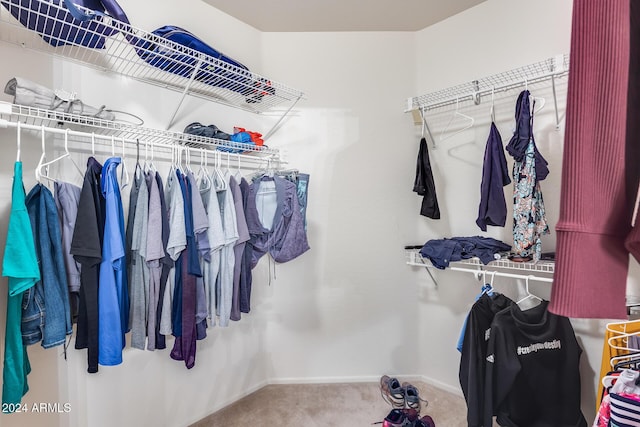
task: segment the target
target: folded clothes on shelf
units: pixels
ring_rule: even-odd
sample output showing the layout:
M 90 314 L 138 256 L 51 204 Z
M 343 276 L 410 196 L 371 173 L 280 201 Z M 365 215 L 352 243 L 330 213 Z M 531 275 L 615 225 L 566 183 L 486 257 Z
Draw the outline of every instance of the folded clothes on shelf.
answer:
M 471 237 L 456 237 L 440 239 L 434 239 L 427 241 L 420 251 L 421 256 L 429 259 L 434 266 L 439 269 L 444 269 L 449 266 L 449 263 L 475 257 L 479 258 L 481 262 L 485 265 L 496 259 L 496 254 L 503 252 L 507 252 L 511 250 L 511 246 L 501 241 L 492 238 L 477 236 Z
M 106 109 L 104 105 L 100 107 L 95 107 L 88 105 L 73 95 L 53 90 L 24 78 L 18 77 L 14 77 L 8 81 L 3 92 L 14 97 L 13 103 L 19 105 L 48 110 L 92 117 L 111 121 L 115 120 L 115 115 L 113 111 Z

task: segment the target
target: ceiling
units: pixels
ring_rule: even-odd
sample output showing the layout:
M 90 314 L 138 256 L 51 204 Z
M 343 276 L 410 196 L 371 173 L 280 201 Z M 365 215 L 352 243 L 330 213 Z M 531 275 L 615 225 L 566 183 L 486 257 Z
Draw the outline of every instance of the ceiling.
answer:
M 324 32 L 353 31 L 417 31 L 436 23 L 481 3 L 486 0 L 314 0 L 266 0 L 251 2 L 232 0 L 203 0 L 207 3 L 263 32 Z

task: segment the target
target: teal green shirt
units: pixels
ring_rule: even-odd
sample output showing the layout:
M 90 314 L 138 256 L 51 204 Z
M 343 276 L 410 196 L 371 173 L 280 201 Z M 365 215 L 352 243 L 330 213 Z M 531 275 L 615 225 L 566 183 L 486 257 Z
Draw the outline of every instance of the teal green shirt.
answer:
M 27 375 L 30 371 L 30 366 L 25 346 L 23 346 L 21 331 L 22 301 L 23 293 L 41 279 L 36 254 L 32 230 L 25 204 L 25 193 L 22 178 L 22 162 L 16 162 L 14 166 L 14 175 L 12 193 L 12 203 L 1 275 L 8 277 L 8 293 L 4 357 L 2 404 L 18 404 L 28 390 Z

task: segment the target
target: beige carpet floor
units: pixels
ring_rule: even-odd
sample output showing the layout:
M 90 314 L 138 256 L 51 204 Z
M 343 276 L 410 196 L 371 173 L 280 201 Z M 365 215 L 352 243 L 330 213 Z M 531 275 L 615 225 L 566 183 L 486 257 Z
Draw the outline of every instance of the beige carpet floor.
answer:
M 192 425 L 191 427 L 244 427 L 248 426 L 321 427 L 333 426 L 340 427 L 350 427 L 369 426 L 383 419 L 392 408 L 382 399 L 377 383 L 350 383 L 341 384 L 269 385 Z M 421 411 L 421 415 L 430 415 L 434 420 L 437 427 L 451 427 L 466 426 L 466 406 L 463 398 L 421 382 L 412 382 L 420 391 L 420 396 L 428 400 L 428 406 Z

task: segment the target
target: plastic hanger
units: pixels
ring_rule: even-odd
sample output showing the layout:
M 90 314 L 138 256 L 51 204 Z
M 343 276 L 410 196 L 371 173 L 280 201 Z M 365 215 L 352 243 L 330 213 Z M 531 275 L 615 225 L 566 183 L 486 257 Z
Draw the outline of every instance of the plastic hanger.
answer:
M 95 156 L 95 133 L 92 132 L 91 136 L 91 140 L 92 156 L 96 157 Z
M 65 129 L 64 144 L 65 153 L 58 157 L 48 162 L 40 163 L 37 168 L 36 175 L 37 176 L 48 179 L 52 181 L 56 181 L 49 177 L 42 174 L 43 168 L 48 168 L 52 164 L 64 159 L 64 158 L 68 158 L 74 166 L 81 178 L 84 176 L 82 171 L 75 161 L 73 159 L 68 149 L 68 141 L 69 129 Z M 44 148 L 43 153 L 44 155 Z
M 491 92 L 491 101 L 490 114 L 490 118 L 492 123 L 495 123 L 495 88 L 493 85 Z
M 145 162 L 144 166 L 140 166 L 140 143 L 139 139 L 136 139 L 136 164 L 134 168 L 134 180 L 138 180 L 140 179 L 145 167 L 146 167 L 146 149 L 145 151 Z M 146 144 L 145 147 L 146 148 Z
M 46 148 L 45 146 L 46 134 L 44 125 L 41 125 L 41 147 L 42 153 L 40 158 L 38 164 L 35 169 L 35 175 L 36 181 L 42 183 L 41 179 L 44 178 L 51 181 L 55 181 L 48 177 L 48 166 L 45 170 L 45 174 L 42 174 L 41 170 L 42 166 L 46 161 Z
M 191 150 L 189 147 L 185 147 L 185 162 L 186 162 L 185 166 L 185 170 L 189 173 L 193 175 L 194 173 L 191 167 Z
M 120 188 L 121 190 L 127 187 L 130 183 L 130 177 L 126 166 L 125 155 L 125 146 L 126 142 L 124 137 L 122 137 L 122 154 L 121 163 L 120 167 L 121 167 L 120 179 L 121 185 L 120 183 Z
M 208 172 L 206 168 L 208 163 L 206 149 L 202 148 L 200 155 L 200 167 L 196 175 L 196 180 L 199 184 L 199 188 L 201 192 L 205 192 L 212 187 L 212 182 Z
M 447 124 L 441 133 L 440 141 L 444 141 L 451 138 L 468 129 L 472 127 L 475 122 L 474 118 L 459 112 L 459 101 L 456 97 L 456 108 L 453 115 L 452 115 Z M 458 130 L 446 136 L 445 135 L 449 129 L 456 118 L 460 118 L 468 121 L 468 123 Z
M 531 299 L 537 300 L 538 304 L 539 303 L 543 302 L 541 298 L 531 293 L 529 289 L 529 280 L 531 276 L 527 276 L 525 279 L 525 291 L 527 295 L 522 298 L 515 303 L 522 309 L 521 303 L 522 303 Z
M 222 159 L 221 158 L 221 153 L 216 152 L 216 157 L 215 161 L 216 161 L 213 171 L 212 176 L 212 181 L 215 187 L 216 191 L 222 191 L 227 189 L 227 183 L 224 174 L 220 168 Z
M 16 162 L 20 162 L 21 160 L 21 124 L 19 120 L 16 127 L 17 131 L 17 137 L 16 141 L 17 147 L 17 151 Z
M 634 349 L 631 353 L 615 356 L 610 358 L 610 366 L 614 369 L 627 365 L 637 364 L 640 363 L 640 350 Z

